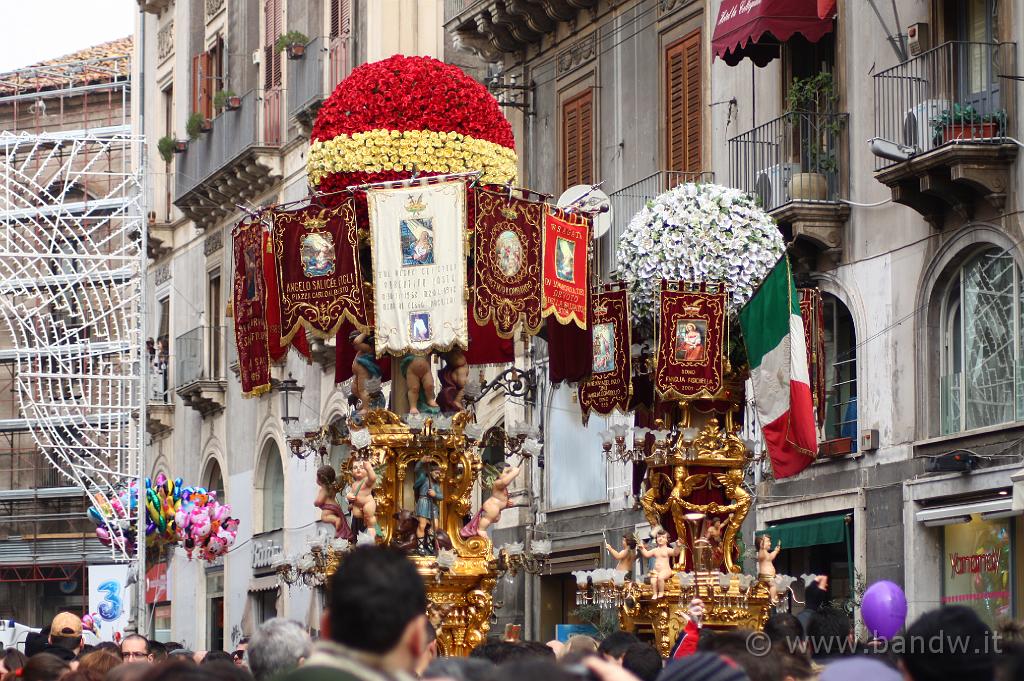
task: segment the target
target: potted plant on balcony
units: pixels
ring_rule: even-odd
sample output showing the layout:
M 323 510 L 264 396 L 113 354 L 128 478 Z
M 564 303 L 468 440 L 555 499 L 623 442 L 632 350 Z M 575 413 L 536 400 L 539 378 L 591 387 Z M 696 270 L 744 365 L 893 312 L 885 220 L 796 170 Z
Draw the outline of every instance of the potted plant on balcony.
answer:
M 166 163 L 170 163 L 176 150 L 177 141 L 172 135 L 165 135 L 158 140 L 157 145 L 157 149 L 160 156 Z
M 990 139 L 1000 136 L 1005 128 L 1006 112 L 1002 109 L 985 114 L 980 114 L 973 106 L 955 103 L 952 110 L 946 109 L 938 116 L 931 120 L 934 136 L 936 143 L 946 143 L 959 140 Z
M 304 34 L 298 31 L 292 30 L 278 37 L 275 46 L 278 53 L 287 50 L 288 59 L 299 59 L 304 56 L 306 45 L 309 41 L 308 37 Z
M 241 99 L 233 90 L 221 90 L 214 94 L 214 107 L 219 110 L 235 111 L 241 108 Z
M 213 126 L 212 121 L 206 118 L 199 112 L 194 112 L 186 119 L 186 131 L 190 139 L 194 140 L 198 138 L 201 133 L 210 132 Z
M 788 106 L 792 123 L 799 132 L 801 159 L 807 161 L 809 172 L 794 173 L 789 184 L 789 195 L 792 200 L 826 200 L 828 196 L 828 176 L 834 176 L 839 171 L 834 142 L 841 126 L 841 120 L 833 115 L 838 99 L 833 73 L 822 72 L 806 78 L 794 78 L 788 90 Z M 803 118 L 808 120 L 808 125 L 800 125 Z

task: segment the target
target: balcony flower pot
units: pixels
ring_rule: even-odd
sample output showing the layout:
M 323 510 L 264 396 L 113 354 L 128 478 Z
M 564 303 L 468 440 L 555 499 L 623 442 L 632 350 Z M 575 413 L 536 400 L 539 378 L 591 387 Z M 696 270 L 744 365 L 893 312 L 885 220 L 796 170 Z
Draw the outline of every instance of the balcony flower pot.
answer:
M 201 124 L 200 129 L 201 133 L 210 133 L 213 129 L 213 120 L 206 118 L 204 118 Z
M 797 201 L 801 200 L 806 201 L 813 200 L 818 201 L 827 200 L 828 187 L 827 178 L 822 173 L 797 173 L 792 176 L 789 186 L 789 193 L 791 200 Z
M 853 452 L 853 441 L 852 437 L 842 437 L 824 441 L 819 444 L 819 450 L 818 454 L 819 458 L 834 458 L 844 456 Z
M 985 139 L 990 139 L 998 136 L 999 130 L 999 123 L 995 121 L 987 121 L 983 122 L 961 123 L 953 123 L 943 126 L 942 137 L 944 143 L 960 140 Z
M 241 109 L 241 96 L 231 96 L 227 98 L 225 104 L 225 108 L 229 111 L 233 111 Z
M 287 46 L 287 54 L 289 59 L 294 60 L 303 58 L 305 53 L 305 44 L 292 44 Z
M 292 30 L 279 36 L 275 44 L 277 52 L 287 51 L 288 59 L 300 59 L 304 57 L 306 45 L 309 41 L 308 37 L 299 31 Z
M 175 143 L 174 154 L 186 153 L 188 145 L 188 140 L 176 140 Z

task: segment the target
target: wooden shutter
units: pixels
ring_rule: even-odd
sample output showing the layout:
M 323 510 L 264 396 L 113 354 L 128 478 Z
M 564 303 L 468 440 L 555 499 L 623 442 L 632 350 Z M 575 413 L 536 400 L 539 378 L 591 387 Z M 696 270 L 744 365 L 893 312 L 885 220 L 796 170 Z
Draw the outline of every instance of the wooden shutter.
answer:
M 193 56 L 192 65 L 191 112 L 198 112 L 206 118 L 213 118 L 212 96 L 211 61 L 209 52 L 204 52 Z
M 698 172 L 702 170 L 701 144 L 702 140 L 702 90 L 701 33 L 697 30 L 669 46 L 666 51 L 666 128 L 667 148 L 666 153 L 668 170 Z
M 330 37 L 334 38 L 339 37 L 347 37 L 351 31 L 351 0 L 330 0 Z
M 280 87 L 282 78 L 281 54 L 276 49 L 276 41 L 282 34 L 283 14 L 281 0 L 265 0 L 265 24 L 264 47 L 265 56 L 264 73 L 264 89 L 270 89 Z
M 563 189 L 578 184 L 593 184 L 593 97 L 591 89 L 564 102 L 562 109 L 562 149 Z

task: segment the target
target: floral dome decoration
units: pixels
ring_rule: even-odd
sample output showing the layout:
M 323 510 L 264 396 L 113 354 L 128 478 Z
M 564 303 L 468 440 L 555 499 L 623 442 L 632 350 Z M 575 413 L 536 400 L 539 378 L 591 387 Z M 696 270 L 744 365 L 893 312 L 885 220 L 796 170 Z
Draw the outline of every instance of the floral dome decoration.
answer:
M 744 305 L 784 252 L 783 240 L 774 220 L 756 204 L 754 198 L 736 189 L 714 184 L 685 183 L 657 196 L 633 217 L 619 241 L 617 270 L 619 279 L 626 282 L 631 293 L 634 323 L 644 331 L 652 329 L 661 281 L 724 282 L 730 290 L 730 311 L 734 312 Z
M 331 192 L 354 184 L 408 178 L 414 170 L 424 175 L 483 170 L 483 182 L 500 184 L 517 179 L 517 159 L 511 127 L 491 93 L 456 66 L 427 57 L 396 55 L 384 60 L 361 65 L 342 81 L 321 107 L 314 125 L 307 160 L 308 180 L 322 192 Z

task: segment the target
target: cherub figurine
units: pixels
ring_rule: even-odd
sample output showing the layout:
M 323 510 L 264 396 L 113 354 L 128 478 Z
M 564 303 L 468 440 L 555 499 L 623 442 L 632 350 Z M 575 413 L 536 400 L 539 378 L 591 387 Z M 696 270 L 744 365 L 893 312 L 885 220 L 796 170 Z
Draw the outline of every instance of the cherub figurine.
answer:
M 353 539 L 353 534 L 340 506 L 337 502 L 336 496 L 338 491 L 337 475 L 333 467 L 328 464 L 317 469 L 316 478 L 319 487 L 319 491 L 314 503 L 315 507 L 321 509 L 321 521 L 330 523 L 335 527 L 335 538 Z
M 376 480 L 376 474 L 369 460 L 365 460 L 353 462 L 353 485 L 346 497 L 350 507 L 353 519 L 351 529 L 355 535 L 365 530 L 376 531 L 376 501 L 372 495 Z
M 622 535 L 622 550 L 615 550 L 609 543 L 605 542 L 605 548 L 609 553 L 617 562 L 616 569 L 624 572 L 630 574 L 633 570 L 636 559 L 636 552 L 637 542 L 631 535 Z
M 671 546 L 667 532 L 663 529 L 659 528 L 655 534 L 656 548 L 648 549 L 645 543 L 638 545 L 641 555 L 645 558 L 655 557 L 655 562 L 651 574 L 651 582 L 653 589 L 652 598 L 656 600 L 664 596 L 667 582 L 672 576 L 674 572 L 671 566 L 671 559 L 679 557 L 681 550 L 681 545 Z
M 419 523 L 416 531 L 417 543 L 416 552 L 420 555 L 431 555 L 432 551 L 431 542 L 427 532 L 429 525 L 436 532 L 440 515 L 440 503 L 444 498 L 441 482 L 441 469 L 437 464 L 431 461 L 429 457 L 423 457 L 416 464 L 414 470 L 415 515 Z
M 512 506 L 508 490 L 510 485 L 520 472 L 520 467 L 506 464 L 503 470 L 493 481 L 491 487 L 491 495 L 482 505 L 476 516 L 465 526 L 460 531 L 460 536 L 467 539 L 475 534 L 486 539 L 487 535 L 486 528 L 499 521 L 502 511 Z
M 455 348 L 443 355 L 446 365 L 439 371 L 439 377 L 442 387 L 438 396 L 438 402 L 445 413 L 465 410 L 464 397 L 464 391 L 469 378 L 469 367 L 464 352 L 459 348 Z
M 400 363 L 400 369 L 406 380 L 410 414 L 417 414 L 421 412 L 434 413 L 441 412 L 434 397 L 434 380 L 431 370 L 429 354 L 425 356 L 409 354 L 403 357 Z
M 723 527 L 723 522 L 721 517 L 715 516 L 710 519 L 704 530 L 704 536 L 712 550 L 713 567 L 721 567 L 723 559 L 723 553 L 721 544 Z
M 757 542 L 758 549 L 757 552 L 758 578 L 768 586 L 770 598 L 773 603 L 777 602 L 778 598 L 778 594 L 774 581 L 776 576 L 776 572 L 773 562 L 778 555 L 781 549 L 781 542 L 776 546 L 774 550 L 771 549 L 771 539 L 769 535 L 765 534 L 760 537 Z
M 353 332 L 350 336 L 350 342 L 357 353 L 352 364 L 352 370 L 354 378 L 352 392 L 360 401 L 359 414 L 365 415 L 371 407 L 371 397 L 367 388 L 367 383 L 374 378 L 380 379 L 383 375 L 380 366 L 376 363 L 374 355 L 374 338 L 366 333 Z

